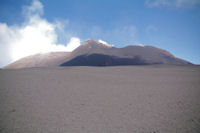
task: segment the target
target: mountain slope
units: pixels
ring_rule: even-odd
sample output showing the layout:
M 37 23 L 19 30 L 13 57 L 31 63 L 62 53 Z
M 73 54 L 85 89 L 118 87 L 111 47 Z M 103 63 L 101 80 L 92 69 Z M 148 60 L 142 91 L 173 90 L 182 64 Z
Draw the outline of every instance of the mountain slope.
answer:
M 61 66 L 104 66 L 125 65 L 137 65 L 158 64 L 170 64 L 183 65 L 192 64 L 188 62 L 177 58 L 172 55 L 172 54 L 165 50 L 150 46 L 129 46 L 122 48 L 108 47 L 96 41 L 92 40 L 89 40 L 85 42 L 71 53 L 71 60 L 64 62 Z
M 38 67 L 49 67 L 58 66 L 62 63 L 67 60 L 70 54 L 69 52 L 50 52 L 52 53 L 39 54 L 28 56 L 21 59 L 15 62 L 10 64 L 3 68 L 10 69 L 17 69 L 21 68 Z
M 121 48 L 116 48 L 108 44 L 101 43 L 94 40 L 87 40 L 81 45 L 73 51 L 71 52 L 55 52 L 43 54 L 38 54 L 26 57 L 19 60 L 5 67 L 6 68 L 12 69 L 32 67 L 42 67 L 65 66 L 106 66 L 127 65 L 137 65 L 160 64 L 165 64 L 186 65 L 191 64 L 191 63 L 178 58 L 177 58 L 167 51 L 151 46 L 128 46 Z
M 76 57 L 81 55 L 90 54 L 94 54 L 94 53 L 107 55 L 111 55 L 115 53 L 117 49 L 117 48 L 107 45 L 104 44 L 96 41 L 94 40 L 88 40 L 86 41 L 80 46 L 74 50 L 71 54 L 71 58 Z

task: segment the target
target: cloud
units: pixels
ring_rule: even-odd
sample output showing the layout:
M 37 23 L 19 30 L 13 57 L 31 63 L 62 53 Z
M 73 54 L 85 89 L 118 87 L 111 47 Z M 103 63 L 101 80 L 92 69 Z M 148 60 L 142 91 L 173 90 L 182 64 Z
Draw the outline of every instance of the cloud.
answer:
M 115 45 L 112 45 L 100 39 L 99 38 L 98 42 L 103 44 L 108 47 L 113 47 Z
M 135 46 L 145 47 L 145 45 L 143 44 L 138 44 Z
M 27 6 L 23 6 L 23 14 L 28 17 L 32 16 L 33 15 L 43 15 L 43 7 L 42 3 L 38 0 L 33 0 L 31 5 Z
M 157 7 L 162 6 L 175 7 L 179 8 L 184 7 L 192 7 L 196 5 L 200 4 L 200 0 L 146 0 L 145 3 L 146 6 L 151 7 Z
M 60 31 L 64 26 L 65 25 L 61 22 L 57 21 L 55 23 L 51 23 L 46 20 L 47 19 L 42 18 L 43 11 L 43 7 L 42 3 L 38 0 L 33 0 L 31 5 L 23 7 L 23 11 L 24 17 L 27 19 L 20 25 L 13 25 L 9 26 L 5 23 L 0 23 L 0 66 L 4 66 L 23 57 L 34 54 L 38 53 L 42 53 L 56 51 L 72 51 L 80 45 L 80 39 L 76 37 L 71 38 L 69 43 L 67 44 L 59 44 L 58 41 L 57 31 Z
M 78 38 L 73 37 L 72 39 L 71 37 L 71 39 L 67 46 L 66 47 L 66 51 L 72 51 L 79 46 L 80 46 L 80 39 Z
M 104 44 L 108 44 L 108 43 L 100 39 L 99 38 L 98 42 Z

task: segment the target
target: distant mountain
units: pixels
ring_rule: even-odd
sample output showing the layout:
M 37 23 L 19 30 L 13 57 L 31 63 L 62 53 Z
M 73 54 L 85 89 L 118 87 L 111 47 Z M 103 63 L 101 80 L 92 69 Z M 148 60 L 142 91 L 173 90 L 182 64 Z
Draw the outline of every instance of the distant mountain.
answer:
M 60 66 L 105 66 L 126 65 L 138 65 L 159 64 L 170 64 L 183 65 L 192 64 L 188 62 L 177 58 L 172 55 L 172 54 L 165 50 L 150 46 L 129 46 L 122 48 L 117 48 L 103 44 L 93 40 L 86 40 L 81 46 L 74 50 L 71 54 L 71 58 L 72 59 L 65 62 Z
M 191 63 L 178 58 L 177 58 L 167 51 L 151 46 L 129 46 L 121 48 L 116 48 L 111 45 L 103 43 L 98 42 L 94 40 L 87 40 L 81 45 L 72 52 L 55 52 L 43 54 L 39 54 L 26 57 L 19 60 L 5 67 L 6 68 L 15 68 L 38 67 L 42 67 L 65 66 L 105 66 L 128 65 L 140 65 L 161 64 L 168 64 L 183 65 L 187 65 L 191 64 Z

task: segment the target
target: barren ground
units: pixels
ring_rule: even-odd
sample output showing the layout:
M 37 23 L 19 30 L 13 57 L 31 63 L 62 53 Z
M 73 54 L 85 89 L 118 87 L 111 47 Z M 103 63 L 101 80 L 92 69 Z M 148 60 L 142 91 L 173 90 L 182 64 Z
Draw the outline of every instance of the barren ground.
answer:
M 15 70 L 0 70 L 0 133 L 200 133 L 200 66 L 183 66 L 161 65 L 154 65 L 152 66 L 136 66 L 102 67 L 66 67 L 44 68 L 34 68 Z

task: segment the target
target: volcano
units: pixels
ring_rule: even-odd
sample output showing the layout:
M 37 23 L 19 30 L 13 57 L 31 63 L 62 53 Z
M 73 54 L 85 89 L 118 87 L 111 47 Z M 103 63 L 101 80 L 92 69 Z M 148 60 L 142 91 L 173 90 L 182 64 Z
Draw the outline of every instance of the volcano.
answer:
M 48 67 L 63 66 L 61 67 L 68 66 L 108 66 L 131 65 L 142 65 L 163 64 L 186 65 L 190 65 L 191 63 L 187 61 L 178 58 L 173 55 L 169 52 L 165 50 L 151 46 L 128 46 L 121 48 L 117 48 L 111 45 L 100 42 L 93 40 L 88 40 L 84 42 L 80 46 L 73 51 L 71 52 L 54 52 L 43 54 L 38 54 L 26 57 L 19 60 L 6 66 L 5 68 L 12 69 L 24 68 L 35 67 Z

